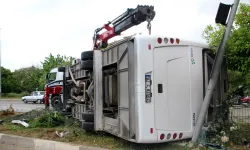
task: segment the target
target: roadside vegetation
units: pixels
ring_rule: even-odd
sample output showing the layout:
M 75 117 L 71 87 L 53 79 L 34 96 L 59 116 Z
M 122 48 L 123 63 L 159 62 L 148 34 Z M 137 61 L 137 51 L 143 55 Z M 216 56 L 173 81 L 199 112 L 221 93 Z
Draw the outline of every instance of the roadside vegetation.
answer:
M 236 145 L 245 145 L 245 147 L 241 147 L 241 149 L 247 148 L 248 150 L 250 147 L 250 124 L 245 122 L 237 122 L 230 120 L 228 116 L 231 110 L 233 105 L 236 101 L 232 101 L 231 99 L 237 96 L 243 97 L 248 95 L 250 95 L 250 58 L 249 60 L 250 52 L 250 40 L 249 42 L 250 34 L 250 23 L 250 4 L 240 3 L 234 22 L 231 34 L 225 46 L 226 50 L 225 57 L 227 64 L 229 83 L 228 100 L 224 101 L 217 102 L 218 108 L 213 119 L 213 123 L 208 128 L 207 136 L 208 138 L 206 142 L 209 142 L 222 145 L 225 148 L 229 147 L 233 147 Z M 207 42 L 210 48 L 216 53 L 224 33 L 225 26 L 218 24 L 215 25 L 208 25 L 203 32 L 202 36 Z
M 21 99 L 21 97 L 29 95 L 29 93 L 27 92 L 22 92 L 20 93 L 2 93 L 1 98 L 2 99 Z
M 245 3 L 240 3 L 234 22 L 230 36 L 227 42 L 225 47 L 226 51 L 225 56 L 227 62 L 227 66 L 229 75 L 229 92 L 236 91 L 239 86 L 243 86 L 244 95 L 250 95 L 250 58 L 249 60 L 250 52 L 250 40 L 249 42 L 250 34 L 250 29 L 249 31 L 250 26 L 249 21 L 250 23 L 250 5 Z M 211 49 L 216 53 L 224 33 L 225 26 L 218 24 L 215 25 L 207 25 L 202 34 L 203 39 L 205 39 Z
M 19 99 L 23 96 L 27 96 L 30 92 L 37 90 L 44 90 L 45 82 L 45 78 L 46 74 L 50 72 L 51 69 L 60 66 L 70 65 L 73 59 L 72 57 L 63 56 L 59 55 L 54 56 L 51 54 L 43 60 L 40 65 L 36 66 L 32 66 L 24 68 L 22 68 L 12 71 L 8 69 L 1 66 L 2 90 L 1 100 L 6 98 L 9 99 Z
M 163 150 L 167 149 L 176 150 L 199 150 L 216 149 L 215 147 L 216 143 L 225 147 L 230 147 L 230 149 L 240 150 L 249 149 L 248 145 L 244 145 L 244 137 L 247 142 L 250 136 L 250 129 L 249 125 L 243 124 L 236 124 L 225 127 L 221 126 L 230 124 L 219 124 L 218 122 L 212 127 L 216 127 L 213 133 L 216 133 L 216 136 L 207 136 L 205 140 L 215 145 L 209 147 L 209 143 L 206 146 L 199 144 L 192 144 L 184 141 L 172 143 L 152 144 L 138 144 L 126 141 L 122 139 L 103 132 L 87 132 L 80 128 L 80 123 L 69 116 L 62 115 L 56 111 L 52 110 L 37 109 L 26 113 L 21 113 L 15 112 L 11 106 L 8 110 L 0 111 L 0 120 L 3 120 L 0 124 L 0 132 L 5 134 L 9 134 L 21 136 L 50 140 L 70 143 L 73 144 L 91 146 L 106 148 L 113 150 Z M 11 120 L 19 120 L 24 121 L 30 125 L 26 127 L 20 124 L 13 124 Z M 219 127 L 223 128 L 224 132 L 217 133 L 215 130 Z M 226 139 L 229 138 L 230 140 Z
M 9 114 L 0 115 L 0 119 L 4 120 L 0 126 L 0 132 L 2 133 L 22 136 L 26 137 L 30 137 L 63 142 L 67 142 L 67 143 L 83 145 L 99 147 L 117 150 L 119 149 L 126 150 L 126 149 L 131 150 L 163 150 L 167 149 L 176 150 L 184 150 L 189 148 L 186 146 L 180 146 L 176 144 L 172 143 L 156 144 L 137 144 L 129 142 L 106 133 L 101 132 L 95 133 L 97 132 L 86 132 L 80 128 L 80 123 L 69 117 L 63 116 L 56 111 L 50 110 L 45 110 L 43 109 L 39 110 L 35 110 L 25 113 L 13 113 L 9 108 Z M 25 127 L 20 124 L 14 124 L 10 122 L 13 120 L 25 120 L 29 125 L 29 127 Z M 62 137 L 59 137 L 56 133 L 69 133 Z

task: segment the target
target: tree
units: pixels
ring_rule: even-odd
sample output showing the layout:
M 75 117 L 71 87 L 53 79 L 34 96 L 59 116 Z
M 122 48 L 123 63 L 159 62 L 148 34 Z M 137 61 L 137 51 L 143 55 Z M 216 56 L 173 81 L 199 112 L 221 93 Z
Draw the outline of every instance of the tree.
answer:
M 43 68 L 44 72 L 48 73 L 48 71 L 49 73 L 51 69 L 61 66 L 66 66 L 71 65 L 71 61 L 72 62 L 74 58 L 73 57 L 61 56 L 59 53 L 56 57 L 54 56 L 50 53 L 48 57 L 45 57 L 45 59 L 42 63 L 41 61 Z
M 243 85 L 245 90 L 249 95 L 250 81 L 250 29 L 250 5 L 241 3 L 239 6 L 238 12 L 237 12 L 231 32 L 231 34 L 227 42 L 225 47 L 226 49 L 226 54 L 225 54 L 229 71 L 230 90 L 236 90 L 239 85 Z M 217 50 L 222 39 L 225 27 L 219 24 L 214 25 L 216 26 L 209 25 L 206 27 L 202 34 L 202 36 L 206 41 L 211 49 L 216 53 Z
M 16 84 L 15 92 L 17 93 L 24 92 L 22 91 L 30 92 L 35 90 L 40 87 L 39 79 L 41 78 L 42 74 L 42 70 L 36 67 L 32 66 L 31 67 L 23 68 L 16 70 L 13 72 L 13 76 Z
M 14 92 L 14 89 L 16 85 L 15 84 L 12 72 L 10 70 L 3 67 L 1 67 L 1 80 L 2 84 L 1 82 L 2 93 L 7 93 Z
M 39 80 L 40 85 L 40 89 L 43 89 L 46 82 L 45 78 L 46 74 L 50 72 L 51 69 L 62 66 L 69 66 L 73 63 L 71 62 L 75 59 L 72 57 L 62 56 L 59 54 L 56 56 L 54 56 L 50 53 L 48 57 L 45 57 L 45 59 L 42 63 L 43 71 L 42 75 L 43 74 Z
M 240 3 L 238 11 L 236 15 L 230 37 L 227 42 L 226 45 L 226 57 L 229 69 L 235 71 L 239 71 L 245 74 L 249 73 L 250 67 L 250 35 L 250 5 Z M 217 24 L 216 26 L 208 25 L 205 29 L 202 35 L 202 37 L 206 40 L 210 47 L 212 49 L 216 52 L 224 32 L 224 26 Z

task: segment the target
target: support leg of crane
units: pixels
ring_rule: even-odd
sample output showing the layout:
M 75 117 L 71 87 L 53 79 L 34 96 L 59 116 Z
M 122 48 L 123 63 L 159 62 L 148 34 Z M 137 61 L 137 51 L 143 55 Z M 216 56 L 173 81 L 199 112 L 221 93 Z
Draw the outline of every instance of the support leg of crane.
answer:
M 149 32 L 149 35 L 151 35 L 151 20 L 148 20 L 147 28 Z

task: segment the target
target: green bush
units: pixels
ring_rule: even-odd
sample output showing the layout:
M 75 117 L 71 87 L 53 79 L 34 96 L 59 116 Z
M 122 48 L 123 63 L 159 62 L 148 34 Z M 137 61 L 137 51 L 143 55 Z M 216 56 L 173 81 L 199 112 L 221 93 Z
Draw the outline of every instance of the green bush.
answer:
M 21 95 L 16 93 L 4 93 L 3 92 L 2 97 L 13 98 L 21 97 Z
M 26 96 L 30 95 L 29 94 L 28 92 L 21 92 L 20 95 L 21 97 Z
M 21 93 L 2 93 L 2 97 L 11 98 L 21 98 L 21 97 L 29 95 L 29 93 L 27 92 L 23 92 Z
M 47 110 L 38 117 L 34 119 L 30 122 L 30 126 L 31 128 L 42 127 L 54 127 L 59 126 L 65 123 L 65 119 L 60 113 L 56 111 L 51 111 Z

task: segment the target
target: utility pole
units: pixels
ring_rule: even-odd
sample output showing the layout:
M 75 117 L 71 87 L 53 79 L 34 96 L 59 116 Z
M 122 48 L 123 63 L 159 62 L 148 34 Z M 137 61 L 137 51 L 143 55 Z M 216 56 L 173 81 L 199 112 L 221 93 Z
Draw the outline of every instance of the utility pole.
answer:
M 0 99 L 2 95 L 2 80 L 1 79 L 2 75 L 1 72 L 2 74 L 1 70 L 2 66 L 1 65 L 1 58 L 2 60 L 1 53 L 1 44 L 2 40 L 1 35 L 1 27 L 0 30 Z
M 192 142 L 196 142 L 201 132 L 205 119 L 210 102 L 211 98 L 212 98 L 213 92 L 217 84 L 218 76 L 220 72 L 221 68 L 221 65 L 223 60 L 223 56 L 225 52 L 225 45 L 229 37 L 234 19 L 239 3 L 240 0 L 234 0 L 234 4 L 231 6 L 231 11 L 228 19 L 228 23 L 227 24 L 225 23 L 227 18 L 224 17 L 226 13 L 226 16 L 228 16 L 229 10 L 230 8 L 224 4 L 220 5 L 217 15 L 216 19 L 216 23 L 220 23 L 224 25 L 226 25 L 226 30 L 225 28 L 224 34 L 218 49 L 213 67 L 211 74 L 211 78 L 209 81 L 208 88 L 207 88 L 203 103 L 200 111 L 196 126 L 192 138 Z

